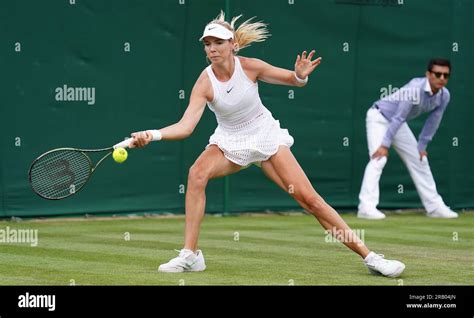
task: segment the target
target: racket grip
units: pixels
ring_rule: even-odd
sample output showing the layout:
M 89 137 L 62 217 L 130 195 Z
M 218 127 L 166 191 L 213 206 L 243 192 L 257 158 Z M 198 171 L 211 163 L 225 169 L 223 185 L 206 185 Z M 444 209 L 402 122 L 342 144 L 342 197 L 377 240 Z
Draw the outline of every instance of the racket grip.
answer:
M 130 139 L 127 139 L 113 146 L 114 149 L 121 148 L 128 148 L 133 141 L 133 138 L 128 138 Z

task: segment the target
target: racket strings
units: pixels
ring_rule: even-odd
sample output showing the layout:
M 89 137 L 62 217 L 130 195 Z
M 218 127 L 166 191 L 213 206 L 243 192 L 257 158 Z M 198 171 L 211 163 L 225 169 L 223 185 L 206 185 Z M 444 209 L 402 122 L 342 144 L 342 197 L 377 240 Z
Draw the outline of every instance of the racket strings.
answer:
M 46 198 L 55 199 L 63 198 L 75 193 L 86 183 L 92 171 L 89 158 L 82 152 L 71 150 L 59 150 L 46 154 L 35 162 L 30 171 L 31 184 L 33 188 L 37 193 Z

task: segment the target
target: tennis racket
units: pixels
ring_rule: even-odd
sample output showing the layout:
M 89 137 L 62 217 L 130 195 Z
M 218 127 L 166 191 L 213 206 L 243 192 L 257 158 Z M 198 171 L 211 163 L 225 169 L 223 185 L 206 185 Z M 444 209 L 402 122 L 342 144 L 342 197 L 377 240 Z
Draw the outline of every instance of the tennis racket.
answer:
M 29 182 L 34 192 L 42 198 L 50 200 L 58 200 L 67 198 L 75 194 L 83 188 L 99 165 L 109 156 L 113 153 L 114 149 L 119 148 L 128 148 L 134 138 L 130 138 L 109 148 L 97 149 L 88 149 L 60 148 L 51 150 L 43 154 L 33 161 L 29 170 Z M 89 155 L 93 153 L 104 153 L 103 157 L 94 165 Z

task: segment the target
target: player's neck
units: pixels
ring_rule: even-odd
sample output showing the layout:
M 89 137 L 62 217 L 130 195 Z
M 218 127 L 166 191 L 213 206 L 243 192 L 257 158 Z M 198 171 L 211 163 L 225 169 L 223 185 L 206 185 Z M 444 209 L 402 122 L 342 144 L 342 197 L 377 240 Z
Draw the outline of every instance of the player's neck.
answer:
M 217 63 L 212 65 L 212 68 L 216 77 L 219 81 L 229 81 L 232 76 L 235 70 L 235 63 L 234 56 L 232 56 L 232 57 L 226 60 L 221 63 Z

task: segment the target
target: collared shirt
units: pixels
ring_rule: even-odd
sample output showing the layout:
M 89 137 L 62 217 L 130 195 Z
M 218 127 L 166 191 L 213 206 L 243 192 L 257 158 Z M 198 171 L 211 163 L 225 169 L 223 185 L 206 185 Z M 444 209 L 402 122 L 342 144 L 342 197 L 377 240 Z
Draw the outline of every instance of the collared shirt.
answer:
M 419 116 L 424 113 L 430 113 L 418 138 L 418 151 L 424 151 L 436 132 L 438 128 L 446 108 L 450 100 L 450 94 L 447 88 L 443 87 L 434 95 L 432 91 L 428 80 L 425 76 L 424 78 L 414 78 L 399 90 L 394 92 L 390 95 L 374 103 L 378 106 L 379 110 L 390 123 L 389 127 L 382 141 L 383 146 L 390 148 L 393 138 L 402 124 Z

